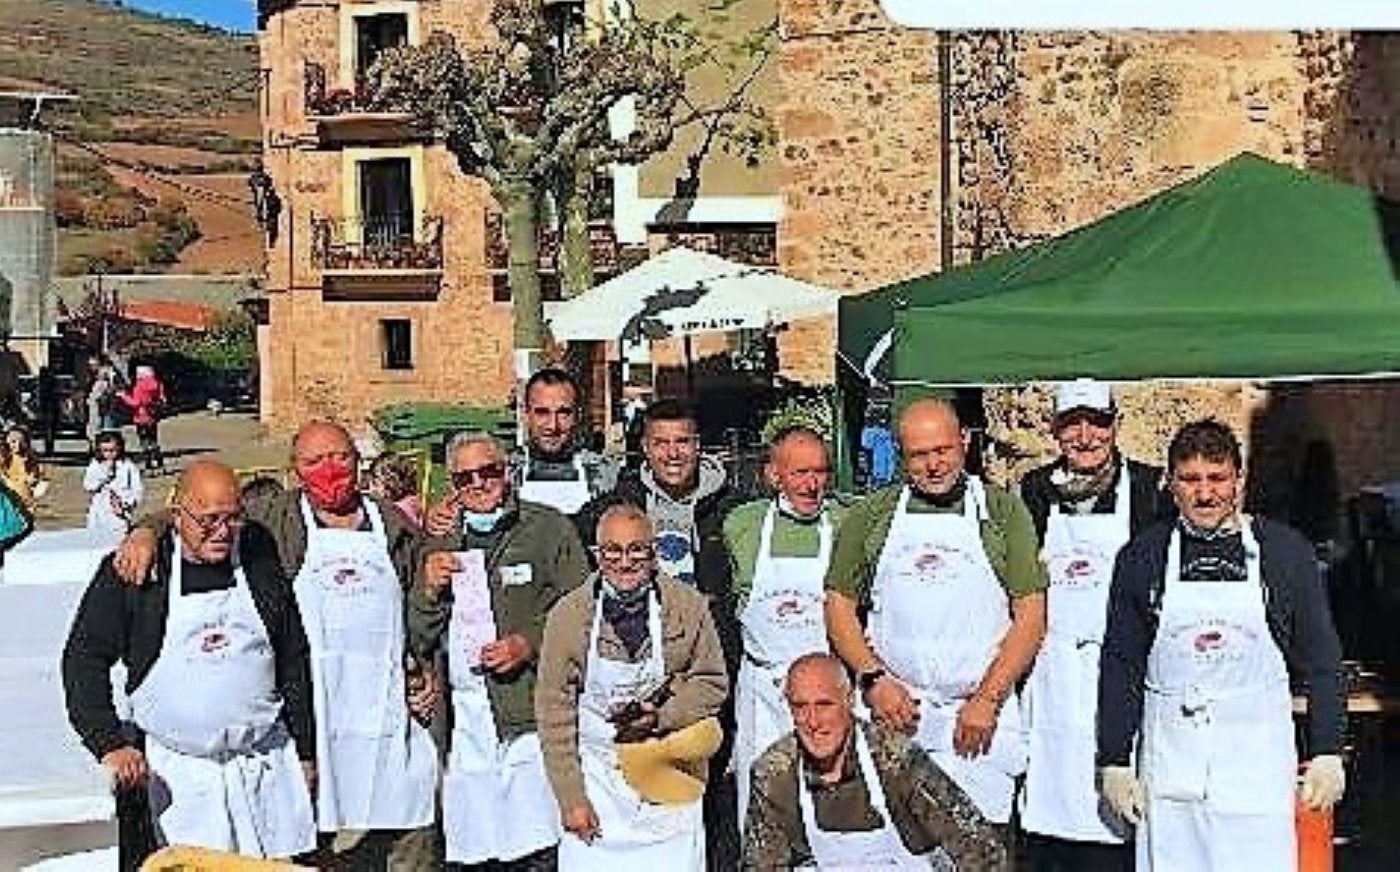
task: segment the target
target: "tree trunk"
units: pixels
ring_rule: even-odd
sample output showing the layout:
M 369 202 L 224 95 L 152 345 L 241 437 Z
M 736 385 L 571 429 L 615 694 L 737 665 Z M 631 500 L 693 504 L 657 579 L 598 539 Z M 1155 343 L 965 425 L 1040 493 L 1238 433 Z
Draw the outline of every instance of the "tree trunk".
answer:
M 573 178 L 565 178 L 556 192 L 561 240 L 561 293 L 567 299 L 592 288 L 595 280 L 589 237 L 589 202 L 592 182 L 591 170 L 582 164 L 573 170 Z
M 503 220 L 508 246 L 508 283 L 511 294 L 514 326 L 513 341 L 516 354 L 516 373 L 519 378 L 530 374 L 521 370 L 533 368 L 545 346 L 545 338 L 539 270 L 537 201 L 534 188 L 524 180 L 512 180 L 503 183 L 497 193 L 504 212 Z

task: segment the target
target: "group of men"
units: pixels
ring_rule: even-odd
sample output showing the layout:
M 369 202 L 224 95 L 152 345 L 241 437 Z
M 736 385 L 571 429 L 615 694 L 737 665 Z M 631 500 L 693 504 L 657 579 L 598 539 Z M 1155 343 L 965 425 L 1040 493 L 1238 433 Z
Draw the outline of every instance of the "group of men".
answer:
M 1054 432 L 1061 455 L 1010 492 L 967 472 L 968 434 L 948 401 L 915 401 L 897 420 L 904 479 L 848 506 L 833 498 L 829 452 L 820 434 L 795 426 L 774 436 L 765 475 L 772 495 L 748 502 L 700 447 L 696 416 L 683 404 L 661 400 L 643 413 L 642 465 L 627 473 L 580 446 L 581 392 L 567 372 L 542 370 L 524 391 L 527 446 L 512 457 L 487 433 L 460 433 L 447 446 L 448 493 L 415 532 L 394 508 L 358 492 L 354 446 L 343 429 L 319 422 L 301 429 L 292 448 L 298 487 L 267 503 L 240 503 L 232 473 L 213 462 L 188 467 L 170 512 L 146 520 L 99 572 L 76 617 L 63 664 L 72 722 L 89 748 L 127 785 L 145 787 L 157 839 L 280 857 L 316 851 L 321 865 L 360 869 L 549 869 L 1010 868 L 1012 815 L 1016 808 L 1036 870 L 1131 869 L 1157 869 L 1292 868 L 1294 799 L 1328 808 L 1342 795 L 1340 652 L 1310 547 L 1291 529 L 1240 514 L 1241 452 L 1231 432 L 1215 421 L 1187 425 L 1170 444 L 1166 473 L 1125 459 L 1116 447 L 1116 412 L 1107 385 L 1073 381 L 1057 390 Z M 1305 688 L 1309 731 L 1299 789 L 1289 679 Z M 132 723 L 119 719 L 107 677 L 112 663 L 127 664 Z

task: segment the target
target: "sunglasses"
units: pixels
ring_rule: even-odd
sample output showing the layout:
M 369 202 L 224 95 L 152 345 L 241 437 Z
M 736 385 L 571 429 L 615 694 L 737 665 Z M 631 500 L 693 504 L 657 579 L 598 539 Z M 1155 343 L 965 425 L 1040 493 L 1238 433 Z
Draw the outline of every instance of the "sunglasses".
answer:
M 469 469 L 454 470 L 450 474 L 450 481 L 455 489 L 462 489 L 480 484 L 485 485 L 503 479 L 506 473 L 505 463 L 492 463 L 482 466 Z
M 597 547 L 597 553 L 604 560 L 611 562 L 619 562 L 625 557 L 635 561 L 644 561 L 652 559 L 655 555 L 655 548 L 652 543 L 635 542 L 625 545 L 618 543 L 606 543 Z

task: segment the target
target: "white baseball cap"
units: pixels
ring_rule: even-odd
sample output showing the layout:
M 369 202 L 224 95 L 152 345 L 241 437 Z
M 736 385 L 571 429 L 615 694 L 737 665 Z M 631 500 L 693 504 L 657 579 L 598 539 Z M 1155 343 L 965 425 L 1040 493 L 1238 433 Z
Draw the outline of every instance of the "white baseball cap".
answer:
M 1077 409 L 1084 409 L 1113 414 L 1115 409 L 1111 388 L 1108 383 L 1085 378 L 1060 383 L 1056 388 L 1054 413 L 1058 416 Z

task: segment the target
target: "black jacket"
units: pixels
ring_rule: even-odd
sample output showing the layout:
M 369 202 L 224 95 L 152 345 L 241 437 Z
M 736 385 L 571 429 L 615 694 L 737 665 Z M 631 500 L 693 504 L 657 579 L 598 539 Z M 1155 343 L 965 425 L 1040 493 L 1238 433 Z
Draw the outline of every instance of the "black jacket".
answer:
M 1272 636 L 1284 656 L 1292 682 L 1309 697 L 1308 756 L 1337 753 L 1342 744 L 1345 726 L 1344 690 L 1341 674 L 1341 648 L 1331 617 L 1326 591 L 1319 575 L 1313 547 L 1291 527 L 1267 519 L 1254 518 L 1251 526 L 1259 544 L 1267 620 Z M 1101 655 L 1098 700 L 1098 765 L 1127 765 L 1142 719 L 1146 663 L 1157 631 L 1168 544 L 1175 523 L 1163 521 L 1148 528 L 1123 547 L 1118 556 L 1111 585 L 1105 638 Z
M 1130 528 L 1133 536 L 1156 520 L 1175 516 L 1175 508 L 1170 496 L 1162 489 L 1163 471 L 1159 468 L 1127 459 L 1130 499 Z M 1043 542 L 1050 510 L 1056 499 L 1055 489 L 1051 482 L 1051 475 L 1054 470 L 1063 466 L 1063 458 L 1025 473 L 1020 484 L 1021 496 L 1031 514 L 1039 540 Z M 1109 490 L 1100 496 L 1093 509 L 1094 513 L 1112 513 L 1116 507 L 1116 489 L 1120 472 L 1115 472 L 1114 480 Z
M 110 667 L 120 661 L 127 667 L 127 693 L 134 691 L 146 677 L 160 652 L 165 632 L 174 541 L 168 536 L 161 539 L 152 578 L 140 587 L 124 584 L 114 571 L 111 555 L 105 558 L 79 604 L 63 654 L 62 670 L 69 720 L 87 749 L 97 758 L 132 742 L 117 718 L 110 686 Z M 248 523 L 241 538 L 240 555 L 252 598 L 269 636 L 274 655 L 277 687 L 283 699 L 282 716 L 302 760 L 315 759 L 315 740 L 308 644 L 291 587 L 284 577 L 273 542 L 264 527 Z

